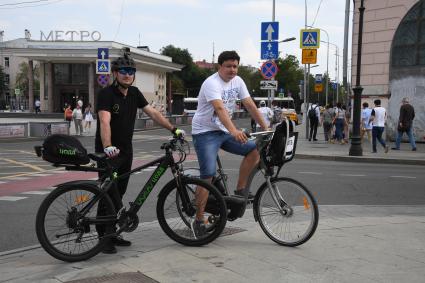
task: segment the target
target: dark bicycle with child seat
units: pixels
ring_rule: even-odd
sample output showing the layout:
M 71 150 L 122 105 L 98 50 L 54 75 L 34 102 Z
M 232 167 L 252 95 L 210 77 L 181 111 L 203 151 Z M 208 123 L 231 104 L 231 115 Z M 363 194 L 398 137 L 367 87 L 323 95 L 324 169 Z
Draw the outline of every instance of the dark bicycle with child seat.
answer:
M 243 216 L 246 208 L 247 204 L 253 204 L 253 210 L 255 221 L 259 222 L 261 228 L 270 239 L 279 244 L 286 246 L 298 246 L 309 240 L 313 235 L 317 227 L 319 219 L 319 213 L 317 203 L 311 192 L 300 182 L 291 178 L 278 176 L 284 164 L 292 160 L 295 154 L 298 133 L 294 131 L 293 123 L 286 120 L 278 124 L 275 131 L 268 131 L 248 134 L 249 137 L 254 138 L 260 155 L 259 165 L 249 174 L 247 196 L 231 196 L 227 183 L 228 177 L 224 171 L 221 160 L 217 156 L 217 173 L 212 182 L 223 195 L 228 209 L 227 220 L 232 221 Z M 257 189 L 255 196 L 251 195 L 253 181 L 258 178 L 264 178 L 264 182 Z M 184 171 L 188 176 L 199 177 L 199 170 L 195 168 L 189 168 Z
M 98 254 L 105 246 L 109 238 L 115 237 L 124 232 L 132 232 L 138 227 L 139 221 L 137 213 L 144 203 L 160 178 L 170 168 L 174 178 L 167 183 L 161 190 L 158 196 L 156 209 L 158 221 L 164 232 L 173 240 L 184 245 L 197 246 L 208 244 L 219 236 L 225 226 L 227 219 L 227 211 L 226 204 L 220 192 L 213 186 L 201 180 L 183 175 L 182 164 L 189 151 L 188 143 L 182 137 L 175 137 L 160 147 L 166 152 L 163 156 L 119 176 L 104 153 L 87 154 L 84 148 L 78 140 L 70 136 L 54 135 L 47 138 L 42 146 L 35 146 L 36 154 L 56 166 L 63 166 L 66 170 L 77 171 L 100 172 L 103 177 L 96 181 L 81 180 L 61 184 L 44 199 L 37 213 L 36 220 L 36 233 L 41 246 L 52 256 L 60 260 L 71 262 L 86 260 Z M 134 201 L 129 203 L 129 209 L 123 206 L 118 211 L 107 192 L 116 189 L 117 181 L 153 165 L 158 165 Z M 212 213 L 206 212 L 206 218 L 205 223 L 208 229 L 204 235 L 196 237 L 189 224 L 194 220 L 197 207 L 193 190 L 197 185 L 207 189 L 211 198 L 210 203 L 214 208 Z M 90 159 L 98 162 L 102 162 L 106 164 L 105 168 L 97 168 L 85 165 Z M 105 213 L 99 216 L 97 212 L 100 205 Z M 99 228 L 103 229 L 104 233 L 98 233 Z

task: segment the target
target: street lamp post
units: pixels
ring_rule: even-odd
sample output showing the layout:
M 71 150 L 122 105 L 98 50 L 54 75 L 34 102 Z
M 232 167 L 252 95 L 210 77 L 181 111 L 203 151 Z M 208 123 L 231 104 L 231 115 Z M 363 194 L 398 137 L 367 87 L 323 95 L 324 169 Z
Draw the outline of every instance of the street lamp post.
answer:
M 352 89 L 354 93 L 353 110 L 353 135 L 351 141 L 351 146 L 349 150 L 349 156 L 362 156 L 362 151 L 360 135 L 360 127 L 361 97 L 363 89 L 360 84 L 361 66 L 362 44 L 363 20 L 364 13 L 365 9 L 364 4 L 364 0 L 362 0 L 359 9 L 359 32 L 358 37 L 357 60 L 356 87 Z

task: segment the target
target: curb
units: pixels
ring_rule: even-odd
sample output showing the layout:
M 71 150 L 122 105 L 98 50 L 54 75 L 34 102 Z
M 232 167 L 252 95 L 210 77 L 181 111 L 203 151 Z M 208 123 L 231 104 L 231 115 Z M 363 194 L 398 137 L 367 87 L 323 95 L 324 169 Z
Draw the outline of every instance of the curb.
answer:
M 366 157 L 344 156 L 333 156 L 323 155 L 301 154 L 296 153 L 294 158 L 305 159 L 325 160 L 336 161 L 348 162 L 375 163 L 395 164 L 414 165 L 418 165 L 425 166 L 425 160 L 415 159 L 416 160 L 410 159 L 404 159 L 388 158 Z

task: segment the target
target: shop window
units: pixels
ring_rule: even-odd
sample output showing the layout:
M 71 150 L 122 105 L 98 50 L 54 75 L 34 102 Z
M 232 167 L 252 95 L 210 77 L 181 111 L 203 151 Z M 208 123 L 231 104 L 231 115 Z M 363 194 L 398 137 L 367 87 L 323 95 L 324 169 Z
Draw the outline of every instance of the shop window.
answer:
M 4 57 L 4 65 L 5 67 L 9 67 L 10 63 L 9 62 L 9 57 Z
M 423 51 L 425 47 L 425 0 L 421 0 L 416 4 L 415 4 L 402 20 L 394 36 L 392 48 L 392 66 L 410 66 L 425 65 L 425 52 Z
M 9 85 L 10 79 L 10 75 L 9 74 L 5 74 L 4 77 L 4 83 L 7 85 Z

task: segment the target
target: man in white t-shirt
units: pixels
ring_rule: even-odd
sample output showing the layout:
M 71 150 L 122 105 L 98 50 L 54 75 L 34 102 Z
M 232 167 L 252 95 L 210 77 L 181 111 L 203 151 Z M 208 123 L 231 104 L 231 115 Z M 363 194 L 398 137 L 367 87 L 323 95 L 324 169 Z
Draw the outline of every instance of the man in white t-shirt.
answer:
M 273 117 L 273 112 L 270 108 L 266 106 L 266 102 L 263 100 L 260 101 L 260 106 L 258 109 L 259 113 L 260 112 L 268 127 L 271 127 L 271 120 Z M 257 130 L 261 128 L 261 127 L 258 123 L 256 124 Z
M 231 119 L 236 106 L 236 102 L 239 98 L 244 106 L 255 120 L 265 131 L 269 127 L 262 117 L 251 97 L 243 80 L 237 74 L 240 58 L 235 51 L 224 51 L 219 55 L 218 60 L 219 68 L 217 72 L 206 79 L 202 85 L 200 91 L 198 98 L 198 105 L 192 121 L 192 134 L 193 142 L 197 155 L 200 168 L 200 178 L 210 182 L 216 174 L 216 159 L 220 148 L 228 152 L 239 155 L 244 156 L 240 166 L 239 177 L 235 194 L 246 197 L 248 194 L 246 187 L 249 174 L 259 161 L 259 156 L 254 142 L 248 140 L 244 132 L 236 127 L 233 123 Z M 205 228 L 203 220 L 204 207 L 200 205 L 197 210 L 196 217 L 192 224 L 192 230 L 196 238 L 205 233 Z M 196 199 L 197 203 L 205 203 L 209 193 L 198 186 L 196 193 Z
M 381 103 L 380 99 L 376 99 L 374 102 L 375 106 L 373 109 L 369 120 L 373 127 L 372 130 L 372 147 L 373 145 L 372 153 L 377 153 L 377 139 L 379 142 L 384 148 L 385 153 L 387 153 L 389 149 L 389 147 L 382 138 L 382 135 L 384 131 L 385 127 L 386 115 L 386 111 L 384 107 L 381 107 Z

